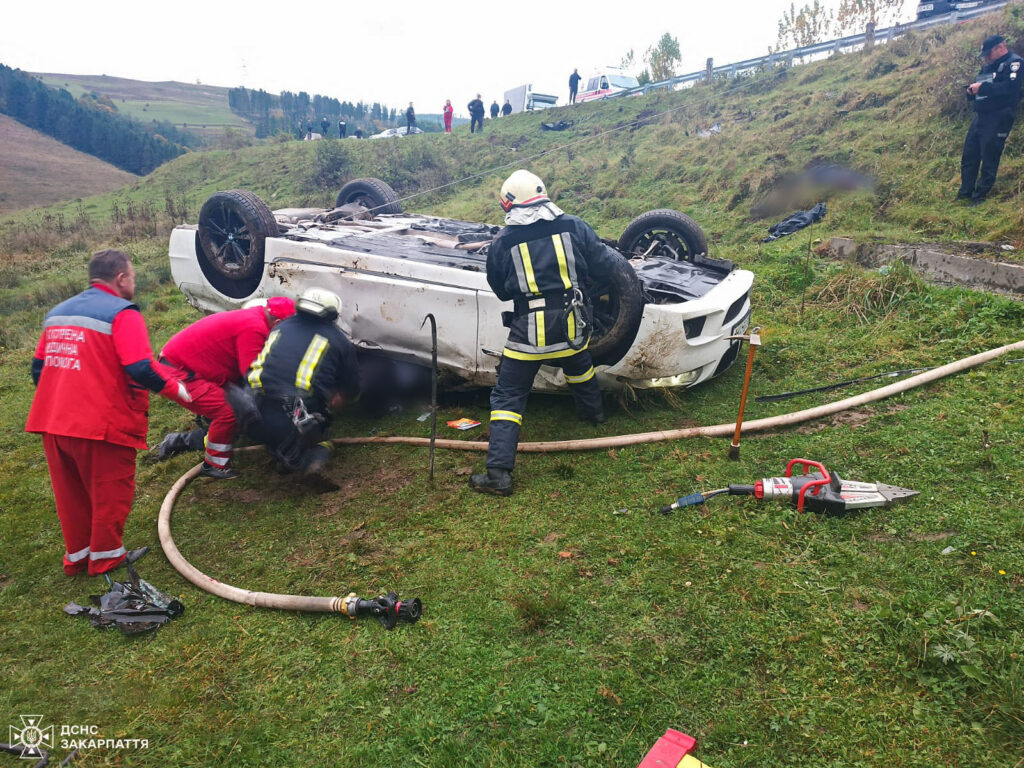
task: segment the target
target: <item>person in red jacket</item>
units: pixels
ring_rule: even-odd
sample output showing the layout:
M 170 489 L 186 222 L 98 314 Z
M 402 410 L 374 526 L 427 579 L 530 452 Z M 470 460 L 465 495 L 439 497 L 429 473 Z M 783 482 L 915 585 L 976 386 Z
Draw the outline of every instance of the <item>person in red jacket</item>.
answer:
M 146 448 L 149 390 L 184 404 L 191 399 L 186 386 L 163 375 L 154 361 L 145 322 L 137 305 L 133 303 L 136 277 L 129 257 L 119 250 L 104 250 L 92 255 L 88 269 L 90 288 L 54 307 L 44 318 L 43 331 L 31 366 L 36 389 L 25 430 L 41 434 L 66 550 L 62 563 L 67 576 L 86 571 L 95 576 L 142 557 L 148 546 L 127 552 L 122 539 L 124 525 L 133 503 L 137 450 Z
M 453 114 L 453 108 L 449 98 L 443 108 L 443 120 L 445 133 L 451 134 Z
M 270 332 L 278 322 L 295 314 L 294 300 L 283 297 L 274 297 L 255 306 L 206 316 L 172 336 L 161 351 L 160 362 L 175 380 L 187 383 L 193 401 L 184 405 L 189 411 L 212 420 L 204 442 L 205 451 L 201 474 L 216 479 L 232 479 L 239 474 L 229 466 L 236 429 L 235 413 L 225 396 L 225 386 L 243 378 L 263 347 Z M 180 432 L 166 436 L 161 446 L 181 436 Z

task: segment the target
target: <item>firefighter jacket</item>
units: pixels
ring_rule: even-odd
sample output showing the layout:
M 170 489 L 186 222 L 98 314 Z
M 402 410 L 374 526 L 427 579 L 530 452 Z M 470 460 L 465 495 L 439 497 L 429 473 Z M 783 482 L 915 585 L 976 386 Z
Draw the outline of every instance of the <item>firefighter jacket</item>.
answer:
M 250 387 L 265 396 L 285 400 L 301 396 L 310 412 L 326 413 L 328 406 L 335 394 L 342 394 L 353 400 L 359 395 L 358 363 L 354 346 L 332 321 L 321 319 L 305 313 L 299 313 L 278 324 L 270 334 L 262 350 L 252 365 L 247 378 Z
M 983 66 L 976 80 L 982 83 L 976 95 L 967 97 L 973 101 L 973 110 L 979 114 L 989 114 L 1001 112 L 1015 113 L 1021 97 L 1021 87 L 1024 80 L 1023 59 L 1015 53 L 1009 52 L 999 59 Z
M 148 389 L 162 393 L 178 383 L 160 377 L 152 365 L 152 353 L 144 320 L 136 305 L 103 287 L 94 286 L 56 306 L 44 317 L 44 329 L 33 362 L 33 374 L 39 378 L 25 431 L 97 440 L 144 450 L 148 419 Z
M 217 313 L 203 318 L 173 335 L 161 351 L 161 360 L 220 386 L 243 378 L 262 349 L 271 330 L 266 311 L 261 306 Z
M 580 311 L 573 311 L 571 302 L 590 280 L 601 283 L 610 279 L 618 255 L 604 244 L 590 227 L 578 217 L 563 214 L 552 220 L 541 220 L 525 225 L 509 225 L 502 229 L 491 244 L 487 257 L 487 281 L 497 297 L 503 301 L 513 300 L 514 304 L 504 355 L 520 360 L 538 360 L 568 357 L 587 347 L 588 333 L 582 327 Z M 589 304 L 589 298 L 583 294 L 584 304 Z M 589 322 L 586 311 L 582 320 Z

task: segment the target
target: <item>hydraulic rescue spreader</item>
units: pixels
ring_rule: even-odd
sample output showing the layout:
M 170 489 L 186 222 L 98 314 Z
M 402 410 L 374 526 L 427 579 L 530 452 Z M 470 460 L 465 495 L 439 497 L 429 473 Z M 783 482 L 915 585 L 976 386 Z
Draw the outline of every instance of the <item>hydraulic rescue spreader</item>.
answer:
M 661 513 L 666 514 L 683 507 L 703 504 L 708 499 L 718 495 L 746 496 L 751 495 L 759 499 L 781 498 L 790 501 L 802 512 L 807 509 L 813 512 L 835 516 L 842 515 L 852 510 L 874 507 L 887 507 L 896 502 L 918 495 L 918 491 L 879 483 L 866 483 L 841 479 L 838 474 L 830 473 L 822 463 L 801 458 L 790 460 L 783 477 L 764 478 L 751 485 L 730 484 L 727 488 L 695 493 L 677 499 L 674 503 L 661 507 Z M 794 476 L 793 467 L 800 464 L 806 473 Z M 819 470 L 814 472 L 808 472 L 812 468 Z

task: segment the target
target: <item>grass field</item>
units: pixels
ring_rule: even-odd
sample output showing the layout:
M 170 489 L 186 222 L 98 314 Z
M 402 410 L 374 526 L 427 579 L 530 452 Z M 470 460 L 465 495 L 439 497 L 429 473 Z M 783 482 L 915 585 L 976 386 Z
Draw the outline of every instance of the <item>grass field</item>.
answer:
M 658 206 L 683 209 L 704 225 L 714 252 L 756 272 L 754 322 L 765 329 L 752 380 L 756 396 L 896 369 L 939 364 L 1020 339 L 1024 306 L 1010 298 L 926 285 L 905 268 L 869 272 L 808 255 L 808 244 L 839 234 L 899 242 L 988 239 L 1021 247 L 1021 136 L 1010 136 L 995 199 L 974 210 L 950 204 L 966 118 L 949 85 L 976 64 L 970 53 L 995 22 L 984 20 L 858 55 L 695 89 L 500 120 L 483 135 L 423 136 L 391 142 L 280 142 L 232 152 L 191 153 L 113 194 L 83 200 L 85 222 L 56 239 L 45 222 L 75 209 L 61 206 L 15 215 L 0 223 L 0 395 L 0 462 L 6 482 L 0 501 L 0 652 L 11 682 L 0 690 L 0 707 L 15 725 L 19 714 L 41 713 L 50 724 L 95 724 L 105 738 L 148 738 L 148 750 L 88 750 L 85 765 L 355 765 L 634 766 L 668 726 L 698 737 L 698 756 L 716 768 L 748 766 L 1019 766 L 1024 735 L 1024 489 L 1021 362 L 1003 360 L 852 412 L 744 440 L 740 462 L 727 460 L 728 440 L 695 439 L 580 454 L 520 455 L 513 498 L 479 497 L 464 486 L 482 453 L 440 452 L 435 483 L 426 480 L 426 450 L 376 446 L 339 449 L 328 472 L 338 491 L 279 478 L 260 450 L 238 455 L 242 478 L 230 484 L 198 481 L 183 493 L 172 526 L 183 555 L 216 579 L 252 589 L 326 595 L 395 591 L 424 600 L 424 620 L 387 634 L 373 622 L 257 610 L 212 598 L 181 579 L 157 550 L 142 562 L 143 577 L 185 601 L 187 613 L 150 640 L 128 640 L 62 615 L 61 606 L 100 590 L 94 580 L 63 577 L 58 563 L 62 545 L 38 438 L 20 432 L 32 394 L 27 371 L 43 311 L 80 288 L 90 250 L 118 241 L 137 259 L 139 298 L 156 347 L 195 316 L 169 278 L 165 232 L 177 217 L 194 221 L 199 204 L 215 189 L 252 188 L 276 207 L 327 204 L 344 178 L 379 176 L 413 199 L 405 207 L 474 220 L 499 221 L 494 195 L 508 164 L 526 165 L 544 177 L 560 205 L 614 238 L 635 214 Z M 833 518 L 799 514 L 787 505 L 721 496 L 692 511 L 663 517 L 654 510 L 676 496 L 775 475 L 796 455 L 822 460 L 845 477 L 916 488 L 922 495 L 903 505 Z M 738 366 L 707 385 L 671 396 L 608 403 L 609 422 L 597 428 L 575 423 L 563 398 L 533 396 L 524 423 L 523 440 L 587 437 L 727 422 L 735 417 L 743 371 Z M 878 177 L 874 191 L 834 194 L 824 222 L 791 238 L 759 245 L 769 222 L 748 212 L 782 177 L 818 159 L 841 163 Z M 156 544 L 156 512 L 168 488 L 198 457 L 154 464 L 142 455 L 127 545 Z M 354 411 L 340 420 L 338 435 L 427 434 L 416 407 L 374 421 Z M 483 441 L 489 407 L 484 393 L 445 401 L 439 421 L 466 415 L 485 424 L 460 439 Z M 773 404 L 749 404 L 748 420 L 805 408 L 867 387 Z M 151 408 L 151 439 L 189 423 L 185 412 L 159 400 Z M 566 134 L 541 133 L 537 124 L 563 116 L 576 122 Z M 999 20 L 999 29 L 1024 37 L 1018 7 Z M 494 172 L 439 193 L 430 189 L 488 169 Z M 724 130 L 708 139 L 696 134 L 716 121 Z
M 136 177 L 94 157 L 77 151 L 26 126 L 4 115 L 0 115 L 0 166 L 5 170 L 0 177 L 0 214 L 18 209 L 49 205 L 56 202 L 106 193 L 122 187 Z
M 147 82 L 103 75 L 92 76 L 37 72 L 36 76 L 49 86 L 68 90 L 76 98 L 85 93 L 94 93 L 111 98 L 120 113 L 143 122 L 164 121 L 200 133 L 217 128 L 232 127 L 252 131 L 249 123 L 231 111 L 228 105 L 228 88 L 222 87 L 174 82 Z

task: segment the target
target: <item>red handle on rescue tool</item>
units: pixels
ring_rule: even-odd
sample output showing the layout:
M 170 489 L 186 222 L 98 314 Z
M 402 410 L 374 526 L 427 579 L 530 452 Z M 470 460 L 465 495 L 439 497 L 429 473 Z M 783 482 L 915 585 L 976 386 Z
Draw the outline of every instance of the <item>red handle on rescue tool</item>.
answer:
M 798 511 L 803 512 L 805 496 L 809 490 L 818 488 L 829 485 L 831 481 L 830 475 L 826 467 L 821 463 L 816 461 L 799 458 L 795 458 L 788 462 L 785 473 L 785 477 L 791 477 L 794 465 L 802 465 L 804 470 L 802 474 L 807 474 L 812 467 L 822 472 L 823 478 L 819 480 L 810 481 L 803 486 L 798 493 L 797 507 Z M 811 495 L 816 495 L 816 489 Z

